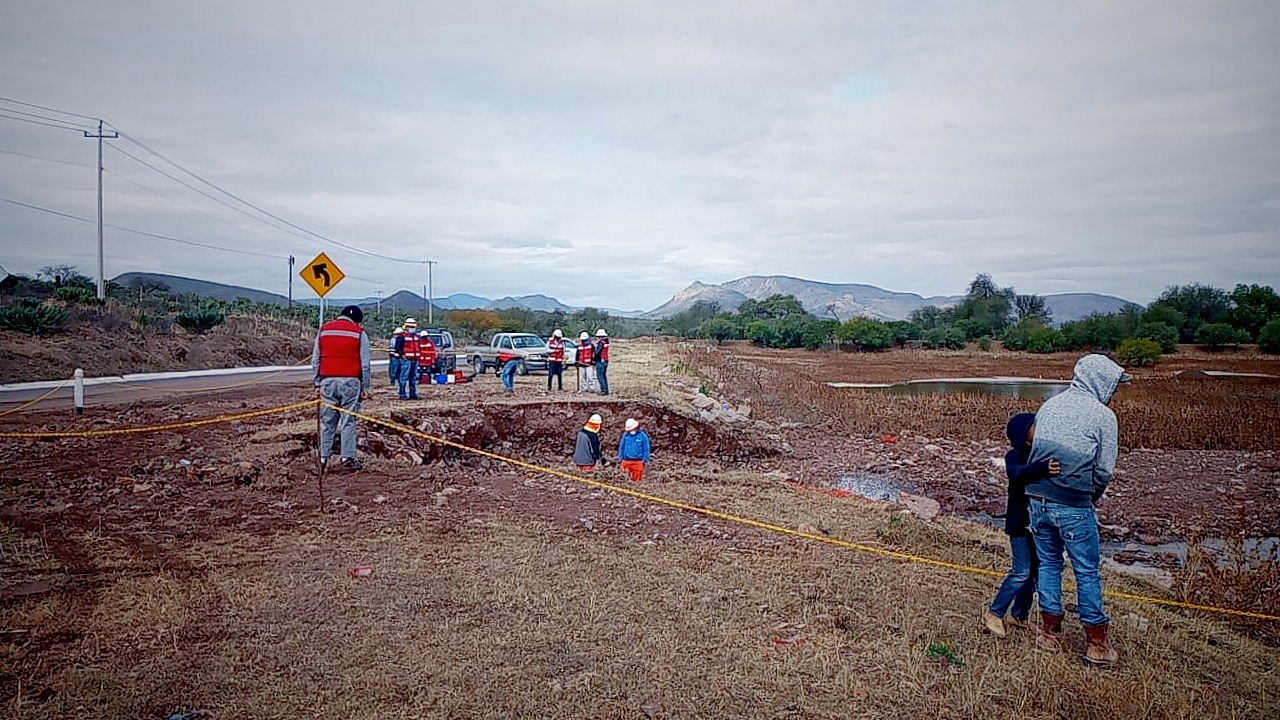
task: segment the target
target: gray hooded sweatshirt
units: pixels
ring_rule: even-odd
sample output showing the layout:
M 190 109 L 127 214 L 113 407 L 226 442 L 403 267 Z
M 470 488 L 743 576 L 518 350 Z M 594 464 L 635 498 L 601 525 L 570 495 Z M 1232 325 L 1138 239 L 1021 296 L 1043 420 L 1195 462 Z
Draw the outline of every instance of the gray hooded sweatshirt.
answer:
M 1102 497 L 1113 476 L 1118 452 L 1118 425 L 1114 412 L 1107 406 L 1123 374 L 1123 368 L 1103 355 L 1091 354 L 1081 358 L 1075 365 L 1073 381 L 1068 389 L 1046 401 L 1037 413 L 1034 439 L 1029 462 L 1034 463 L 1056 458 L 1061 464 L 1061 474 L 1036 481 L 1026 486 L 1026 495 L 1076 507 L 1088 507 Z

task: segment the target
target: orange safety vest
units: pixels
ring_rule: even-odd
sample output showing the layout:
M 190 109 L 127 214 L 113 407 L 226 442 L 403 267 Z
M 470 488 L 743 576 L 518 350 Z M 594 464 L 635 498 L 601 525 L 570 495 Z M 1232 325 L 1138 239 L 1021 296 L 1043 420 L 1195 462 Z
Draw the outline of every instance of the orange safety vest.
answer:
M 564 363 L 565 355 L 565 344 L 563 339 L 554 337 L 548 341 L 549 357 L 550 362 Z
M 323 324 L 319 333 L 319 345 L 320 355 L 318 373 L 320 377 L 362 377 L 361 356 L 361 345 L 362 331 L 359 325 L 344 316 Z
M 419 335 L 415 332 L 405 331 L 403 343 L 403 354 L 405 359 L 411 360 L 415 360 L 419 357 L 420 343 Z
M 589 340 L 583 340 L 579 345 L 577 349 L 576 364 L 582 366 L 594 364 L 593 355 L 594 351 L 594 347 Z
M 429 337 L 425 335 L 421 335 L 418 340 L 419 346 L 419 366 L 428 367 L 434 365 L 436 358 L 436 350 L 434 344 Z

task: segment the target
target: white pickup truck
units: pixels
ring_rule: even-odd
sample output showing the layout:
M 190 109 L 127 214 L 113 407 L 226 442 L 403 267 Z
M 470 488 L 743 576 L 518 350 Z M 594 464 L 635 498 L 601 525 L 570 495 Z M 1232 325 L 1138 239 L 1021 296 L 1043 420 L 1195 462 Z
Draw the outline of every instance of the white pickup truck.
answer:
M 498 333 L 493 336 L 489 345 L 473 345 L 466 348 L 465 355 L 475 374 L 479 375 L 492 368 L 495 372 L 499 372 L 504 364 L 512 359 L 518 359 L 517 374 L 526 375 L 532 372 L 546 372 L 548 363 L 548 349 L 544 339 L 537 335 L 528 333 Z

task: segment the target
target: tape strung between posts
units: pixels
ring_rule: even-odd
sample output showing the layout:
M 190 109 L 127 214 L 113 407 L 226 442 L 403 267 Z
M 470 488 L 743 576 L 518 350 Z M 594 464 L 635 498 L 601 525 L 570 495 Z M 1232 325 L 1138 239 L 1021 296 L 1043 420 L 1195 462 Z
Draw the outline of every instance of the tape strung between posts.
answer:
M 846 540 L 808 533 L 767 522 L 713 510 L 581 476 L 537 465 L 465 445 L 419 431 L 413 428 L 348 409 L 325 403 L 325 406 L 354 417 L 446 446 L 504 462 L 519 467 L 643 500 L 737 524 L 868 553 L 892 559 L 984 576 L 1003 578 L 1007 573 L 923 556 L 889 550 Z M 1280 616 L 1215 606 L 1204 605 L 1122 592 L 1104 590 L 1103 595 L 1110 598 L 1191 610 L 1280 622 Z M 1064 584 L 1064 589 L 1074 589 L 1070 584 Z
M 31 439 L 81 438 L 86 438 L 133 434 L 179 429 L 230 422 L 284 413 L 315 406 L 322 402 L 318 399 L 313 399 L 304 402 L 242 413 L 188 421 L 148 426 L 94 430 L 53 432 L 0 432 L 0 438 Z
M 4 417 L 8 415 L 16 413 L 34 405 L 50 397 L 68 385 L 73 382 L 74 378 L 67 378 L 44 394 L 17 407 L 0 413 L 0 417 Z

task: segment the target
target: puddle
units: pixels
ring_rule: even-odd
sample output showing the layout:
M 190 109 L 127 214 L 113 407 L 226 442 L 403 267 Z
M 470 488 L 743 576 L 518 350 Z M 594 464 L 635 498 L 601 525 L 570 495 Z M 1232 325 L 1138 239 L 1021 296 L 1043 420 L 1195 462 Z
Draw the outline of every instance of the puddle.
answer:
M 982 395 L 1023 399 L 1047 399 L 1069 387 L 1069 381 L 1016 377 L 990 377 L 986 378 L 961 378 L 918 380 L 892 384 L 831 382 L 828 386 L 836 388 L 848 388 L 881 392 L 896 396 L 914 396 L 938 394 L 961 394 Z
M 840 491 L 852 493 L 871 500 L 886 502 L 896 502 L 901 491 L 897 484 L 886 478 L 874 475 L 864 474 L 848 474 L 842 476 L 834 483 L 833 488 Z
M 1150 544 L 1133 541 L 1101 541 L 1100 548 L 1109 569 L 1124 574 L 1143 577 L 1166 586 L 1173 581 L 1168 569 L 1185 565 L 1188 557 L 1188 545 L 1184 540 Z M 851 493 L 870 500 L 895 503 L 903 492 L 911 492 L 902 483 L 886 477 L 864 473 L 849 473 L 839 477 L 832 485 L 833 490 Z M 1280 558 L 1280 537 L 1262 537 L 1244 539 L 1243 550 L 1246 558 L 1263 560 Z M 950 513 L 950 515 L 1003 530 L 1004 520 L 984 511 Z M 1209 538 L 1199 544 L 1222 564 L 1226 564 L 1229 553 L 1228 541 L 1220 538 Z

